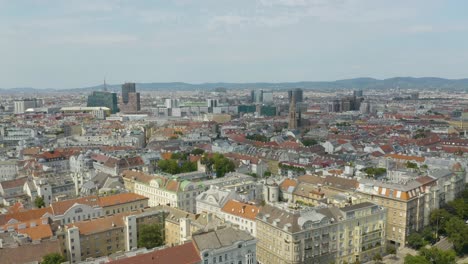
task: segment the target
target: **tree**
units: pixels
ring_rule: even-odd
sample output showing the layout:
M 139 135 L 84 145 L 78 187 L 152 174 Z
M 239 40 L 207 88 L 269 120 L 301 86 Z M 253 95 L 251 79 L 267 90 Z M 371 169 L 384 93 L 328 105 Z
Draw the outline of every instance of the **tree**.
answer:
M 196 148 L 198 149 L 193 149 L 191 152 L 191 154 L 196 155 L 201 155 L 205 153 L 206 152 L 202 149 L 200 149 Z
M 449 239 L 453 244 L 455 250 L 457 254 L 462 255 L 467 254 L 468 252 L 468 241 L 466 240 L 468 236 L 468 227 L 463 220 L 457 217 L 452 217 L 452 218 L 448 220 L 445 226 L 445 229 Z
M 161 246 L 164 244 L 164 239 L 162 227 L 160 224 L 156 223 L 155 224 L 143 225 L 140 228 L 138 232 L 138 247 L 144 247 L 148 249 L 156 247 Z
M 44 256 L 42 261 L 41 264 L 60 264 L 66 261 L 65 257 L 58 253 L 50 253 Z
M 424 256 L 420 256 L 420 255 L 415 256 L 408 254 L 407 254 L 404 259 L 404 264 L 431 264 Z
M 431 212 L 430 217 L 430 222 L 432 226 L 436 227 L 436 232 L 439 234 L 445 234 L 445 224 L 452 216 L 447 210 L 443 209 L 436 209 Z
M 452 201 L 451 200 L 448 204 L 448 208 L 447 209 L 455 214 L 461 219 L 466 220 L 468 220 L 468 203 L 466 202 L 462 199 L 456 199 Z
M 318 143 L 315 139 L 305 138 L 307 139 L 303 139 L 302 142 L 304 146 L 310 146 L 317 145 Z
M 406 163 L 406 167 L 412 169 L 417 169 L 418 167 L 417 163 L 412 163 L 414 162 L 407 161 Z
M 379 263 L 383 260 L 382 256 L 378 253 L 373 256 L 373 260 L 378 263 Z
M 37 196 L 34 201 L 35 206 L 38 208 L 40 208 L 45 207 L 45 203 L 43 198 L 41 196 Z
M 430 247 L 432 248 L 422 248 L 419 253 L 421 257 L 422 255 L 429 263 L 444 264 L 451 264 L 455 263 L 456 255 L 454 251 L 452 250 L 446 250 L 448 251 L 441 250 L 435 247 Z
M 427 241 L 425 241 L 422 235 L 418 233 L 412 233 L 412 234 L 408 236 L 408 245 L 412 248 L 417 250 L 426 245 L 427 245 Z

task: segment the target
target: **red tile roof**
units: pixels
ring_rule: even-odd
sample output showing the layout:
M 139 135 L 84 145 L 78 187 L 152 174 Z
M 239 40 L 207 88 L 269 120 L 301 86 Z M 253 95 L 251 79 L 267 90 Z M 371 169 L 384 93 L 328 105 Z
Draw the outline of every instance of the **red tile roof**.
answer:
M 148 253 L 135 256 L 123 259 L 115 260 L 108 263 L 115 264 L 164 264 L 168 263 L 181 264 L 196 264 L 201 262 L 201 258 L 192 241 L 178 246 L 171 247 L 155 251 Z
M 99 203 L 101 207 L 105 207 L 110 206 L 138 201 L 143 200 L 148 200 L 148 198 L 144 196 L 133 193 L 120 193 L 122 194 L 118 194 L 109 196 L 100 197 L 99 199 Z
M 46 239 L 52 237 L 53 235 L 50 225 L 39 225 L 37 226 L 24 229 L 19 229 L 18 232 L 19 233 L 28 235 L 33 241 L 38 240 Z
M 234 200 L 229 200 L 224 206 L 221 210 L 226 213 L 233 215 L 234 215 L 251 220 L 255 220 L 256 217 L 260 210 L 260 208 L 256 206 L 249 204 L 244 203 Z

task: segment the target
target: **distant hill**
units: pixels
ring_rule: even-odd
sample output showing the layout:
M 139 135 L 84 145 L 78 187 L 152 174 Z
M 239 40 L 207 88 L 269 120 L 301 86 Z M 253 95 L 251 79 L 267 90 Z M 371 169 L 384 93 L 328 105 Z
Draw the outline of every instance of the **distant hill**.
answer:
M 228 89 L 265 89 L 282 90 L 294 88 L 299 88 L 315 90 L 325 90 L 327 91 L 349 89 L 389 89 L 393 88 L 410 89 L 430 90 L 434 89 L 449 90 L 457 90 L 468 91 L 468 79 L 448 79 L 432 77 L 415 78 L 413 77 L 397 77 L 381 80 L 370 78 L 358 78 L 341 80 L 326 82 L 309 81 L 295 82 L 269 83 L 262 82 L 250 83 L 213 83 L 193 84 L 180 82 L 158 83 L 137 83 L 137 90 L 142 91 L 173 90 L 213 90 L 220 87 Z M 20 88 L 0 89 L 0 93 L 42 93 L 65 92 L 89 92 L 97 90 L 102 90 L 103 85 L 96 85 L 98 86 L 89 87 L 66 89 L 48 89 Z M 108 90 L 117 92 L 120 91 L 120 85 L 107 85 Z

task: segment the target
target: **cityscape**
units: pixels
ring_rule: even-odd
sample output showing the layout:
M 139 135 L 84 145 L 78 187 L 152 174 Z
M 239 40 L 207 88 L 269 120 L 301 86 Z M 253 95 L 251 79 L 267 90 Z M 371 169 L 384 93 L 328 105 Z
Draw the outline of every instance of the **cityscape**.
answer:
M 422 60 L 417 63 L 431 75 L 418 74 L 410 62 L 398 71 L 384 71 L 363 57 L 362 68 L 349 68 L 349 74 L 339 67 L 327 77 L 305 77 L 290 72 L 303 64 L 294 65 L 296 53 L 305 52 L 302 45 L 285 47 L 281 66 L 268 60 L 281 55 L 267 54 L 269 47 L 257 49 L 266 64 L 261 67 L 256 64 L 259 59 L 248 51 L 242 57 L 223 40 L 178 36 L 176 45 L 158 39 L 157 49 L 166 49 L 179 64 L 174 69 L 161 55 L 161 65 L 147 64 L 146 55 L 129 60 L 127 48 L 114 53 L 116 47 L 146 40 L 119 37 L 117 43 L 105 37 L 96 42 L 82 36 L 77 43 L 65 38 L 27 43 L 21 42 L 28 27 L 22 24 L 4 33 L 12 38 L 0 44 L 4 51 L 10 41 L 29 45 L 38 58 L 27 65 L 38 72 L 34 74 L 22 67 L 22 46 L 17 48 L 18 62 L 5 57 L 9 69 L 0 80 L 0 264 L 33 263 L 129 264 L 133 263 L 174 264 L 299 264 L 303 263 L 338 264 L 364 263 L 437 264 L 468 263 L 468 81 L 456 70 L 450 75 L 447 60 L 433 61 L 433 67 Z M 212 15 L 210 7 L 221 13 L 223 4 L 176 1 L 169 6 L 118 1 L 53 3 L 25 1 L 30 16 L 41 18 L 28 26 L 54 29 L 62 23 L 77 31 L 71 19 L 82 20 L 90 34 L 100 31 L 101 23 L 113 22 L 116 14 L 156 26 L 164 37 L 168 33 L 158 27 L 174 27 L 174 34 L 187 33 L 182 28 L 202 30 L 242 46 L 242 41 L 230 39 L 245 30 L 261 31 L 260 35 L 247 35 L 256 41 L 276 30 L 299 29 L 321 23 L 331 26 L 347 17 L 370 28 L 383 26 L 386 10 L 410 10 L 397 18 L 404 22 L 412 21 L 415 10 L 437 8 L 455 17 L 452 0 L 447 6 L 418 4 L 373 6 L 377 18 L 362 11 L 362 21 L 354 17 L 356 10 L 353 1 L 333 4 L 326 1 L 255 1 L 257 19 L 247 20 L 252 5 L 240 3 L 242 13 L 225 15 L 222 29 L 200 19 Z M 180 46 L 180 53 L 211 42 L 224 43 L 207 58 L 201 49 L 195 66 L 191 59 L 182 58 L 171 48 Z M 22 5 L 0 1 L 0 5 L 12 18 L 2 18 L 16 26 L 16 12 Z M 101 68 L 102 59 L 74 47 L 110 50 L 101 58 L 110 62 Z M 60 9 L 68 16 L 49 24 L 41 16 Z M 58 63 L 62 47 L 69 51 L 69 63 Z M 418 28 L 418 32 L 445 35 L 434 25 L 432 29 Z M 130 48 L 134 55 L 152 47 L 143 45 Z M 328 63 L 317 61 L 307 69 L 327 68 Z M 223 57 L 231 52 L 233 60 L 228 71 Z M 129 22 L 117 26 L 131 31 L 139 28 Z M 443 43 L 443 50 L 458 49 L 458 44 Z M 449 56 L 456 68 L 468 67 Z M 56 48 L 49 63 L 40 61 Z M 154 65 L 153 73 L 137 78 Z M 144 13 L 151 6 L 161 12 Z M 123 60 L 117 65 L 112 58 L 120 56 Z M 278 74 L 277 67 L 284 67 L 284 75 Z M 384 78 L 368 78 L 366 72 Z M 428 43 L 426 48 L 441 48 L 437 45 Z M 195 74 L 206 81 L 193 81 Z M 446 77 L 402 77 L 407 75 Z M 462 33 L 466 26 L 452 30 Z M 360 57 L 368 51 L 359 49 Z M 345 53 L 354 53 L 343 46 Z

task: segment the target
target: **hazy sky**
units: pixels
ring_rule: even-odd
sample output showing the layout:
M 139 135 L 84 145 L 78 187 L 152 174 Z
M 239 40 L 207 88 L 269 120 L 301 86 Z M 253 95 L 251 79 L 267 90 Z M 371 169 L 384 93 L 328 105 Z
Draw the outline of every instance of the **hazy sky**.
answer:
M 435 76 L 451 78 L 468 78 L 468 1 L 398 0 L 228 0 L 114 0 L 0 0 L 0 88 L 31 87 L 69 88 L 100 84 L 105 76 L 108 83 L 181 81 L 194 83 L 223 81 L 228 82 L 331 80 L 366 76 L 380 78 L 399 76 Z

